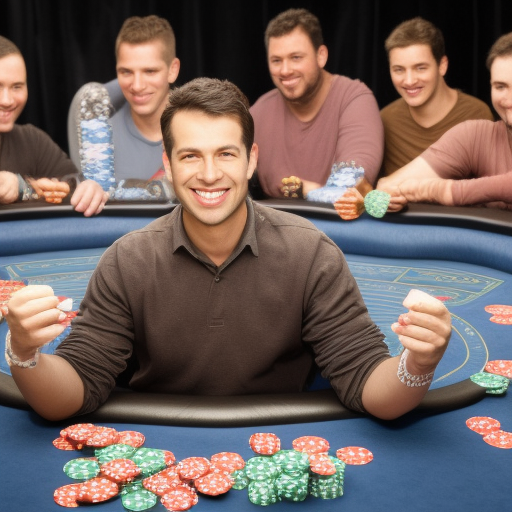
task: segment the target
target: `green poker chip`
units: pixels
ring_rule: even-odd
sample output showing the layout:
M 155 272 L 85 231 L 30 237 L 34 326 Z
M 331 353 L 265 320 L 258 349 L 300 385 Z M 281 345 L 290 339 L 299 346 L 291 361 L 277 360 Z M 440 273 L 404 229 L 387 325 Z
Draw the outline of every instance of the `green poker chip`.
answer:
M 252 481 L 262 481 L 276 478 L 280 472 L 279 467 L 273 460 L 272 457 L 252 457 L 246 462 L 245 471 L 247 478 Z
M 115 444 L 103 448 L 99 448 L 95 450 L 95 455 L 98 459 L 99 463 L 102 464 L 109 462 L 116 459 L 126 458 L 130 458 L 134 453 L 137 449 L 130 445 L 122 444 Z
M 141 470 L 140 476 L 143 478 L 150 476 L 166 468 L 165 456 L 165 452 L 162 450 L 142 447 L 136 450 L 136 452 L 129 457 Z
M 366 195 L 364 199 L 364 203 L 365 209 L 368 214 L 376 218 L 382 218 L 387 211 L 391 198 L 390 194 L 380 190 L 373 190 Z
M 65 464 L 63 470 L 66 475 L 73 479 L 78 480 L 88 480 L 97 476 L 100 472 L 100 467 L 97 461 L 92 459 L 84 458 L 78 458 L 70 461 Z
M 245 472 L 245 468 L 240 470 L 236 470 L 232 473 L 231 474 L 232 477 L 234 482 L 232 488 L 236 490 L 242 490 L 246 488 L 249 484 L 250 481 Z
M 294 450 L 281 450 L 272 456 L 272 460 L 277 464 L 281 471 L 292 476 L 299 476 L 305 472 L 308 472 L 309 468 L 309 458 L 307 453 Z
M 298 477 L 293 477 L 283 472 L 276 480 L 276 486 L 279 499 L 283 499 L 297 502 L 302 501 L 307 497 L 308 493 L 309 475 L 306 473 Z
M 136 492 L 145 489 L 143 485 L 142 481 L 138 480 L 136 481 L 127 483 L 123 485 L 119 495 L 123 496 L 127 494 Z
M 276 486 L 275 481 L 271 479 L 267 480 L 259 481 L 250 481 L 248 488 L 248 496 L 251 503 L 262 506 L 267 506 L 276 503 L 278 500 L 278 494 Z
M 500 375 L 484 372 L 480 372 L 470 376 L 471 381 L 480 386 L 486 388 L 487 392 L 495 391 L 498 390 L 507 389 L 509 384 L 509 380 L 505 377 Z
M 128 510 L 136 512 L 140 511 L 144 511 L 149 509 L 156 505 L 158 500 L 158 496 L 151 492 L 145 489 L 141 489 L 143 490 L 133 491 L 128 493 L 122 496 L 122 505 Z

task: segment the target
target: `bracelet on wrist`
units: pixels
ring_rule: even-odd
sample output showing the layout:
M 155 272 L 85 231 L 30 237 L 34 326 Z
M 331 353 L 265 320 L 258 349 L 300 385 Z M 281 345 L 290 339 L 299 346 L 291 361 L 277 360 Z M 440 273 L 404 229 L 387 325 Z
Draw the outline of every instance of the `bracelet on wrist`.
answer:
M 37 199 L 38 197 L 31 185 L 19 174 L 17 174 L 18 182 L 18 201 L 27 201 L 31 199 Z
M 23 368 L 33 368 L 37 365 L 39 357 L 40 352 L 40 348 L 37 349 L 35 355 L 31 358 L 22 362 L 17 355 L 13 353 L 11 346 L 11 334 L 10 329 L 7 333 L 5 343 L 5 358 L 7 363 L 10 367 L 15 366 Z
M 409 387 L 422 387 L 428 385 L 433 381 L 434 371 L 426 374 L 420 375 L 413 375 L 408 372 L 406 367 L 406 363 L 407 357 L 409 353 L 408 349 L 405 349 L 402 354 L 400 360 L 398 368 L 397 375 L 398 379 L 404 384 Z

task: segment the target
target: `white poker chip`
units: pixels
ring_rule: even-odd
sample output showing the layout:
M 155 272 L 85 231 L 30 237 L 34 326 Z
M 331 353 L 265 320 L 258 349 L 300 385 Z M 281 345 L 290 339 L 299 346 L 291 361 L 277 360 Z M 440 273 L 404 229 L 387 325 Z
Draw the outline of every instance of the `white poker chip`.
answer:
M 72 298 L 62 297 L 58 297 L 60 301 L 58 305 L 57 304 L 57 309 L 58 309 L 64 312 L 68 312 L 72 311 L 73 305 L 73 300 Z

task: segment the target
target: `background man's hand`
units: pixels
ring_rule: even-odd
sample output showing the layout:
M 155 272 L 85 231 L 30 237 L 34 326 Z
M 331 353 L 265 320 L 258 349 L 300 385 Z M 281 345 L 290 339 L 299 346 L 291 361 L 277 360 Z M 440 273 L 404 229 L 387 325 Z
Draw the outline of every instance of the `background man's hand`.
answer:
M 86 217 L 98 214 L 102 211 L 106 203 L 109 198 L 109 194 L 103 190 L 101 186 L 96 182 L 92 180 L 86 180 L 78 185 L 70 201 L 75 210 L 79 212 L 83 212 Z
M 18 190 L 19 188 L 17 175 L 11 172 L 7 171 L 0 171 L 0 204 L 7 204 L 14 203 L 18 198 L 19 193 Z

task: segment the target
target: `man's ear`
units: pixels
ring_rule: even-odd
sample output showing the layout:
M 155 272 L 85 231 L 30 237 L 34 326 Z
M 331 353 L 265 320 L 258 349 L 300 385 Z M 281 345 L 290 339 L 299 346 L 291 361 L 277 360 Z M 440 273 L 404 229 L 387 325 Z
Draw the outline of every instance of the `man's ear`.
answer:
M 320 68 L 324 68 L 327 62 L 328 56 L 328 51 L 327 46 L 323 45 L 322 45 L 318 48 L 317 53 L 317 61 L 318 65 Z
M 250 180 L 257 166 L 258 154 L 258 147 L 256 143 L 253 143 L 249 156 L 249 159 L 247 171 L 247 179 Z
M 169 68 L 168 77 L 168 82 L 169 84 L 173 84 L 176 80 L 178 76 L 180 68 L 180 62 L 178 58 L 174 58 Z
M 169 182 L 172 183 L 172 178 L 171 167 L 169 159 L 165 150 L 164 150 L 162 155 L 162 159 L 165 171 L 166 176 Z
M 439 74 L 444 77 L 447 72 L 448 66 L 448 58 L 447 56 L 443 56 L 440 61 L 439 66 Z

